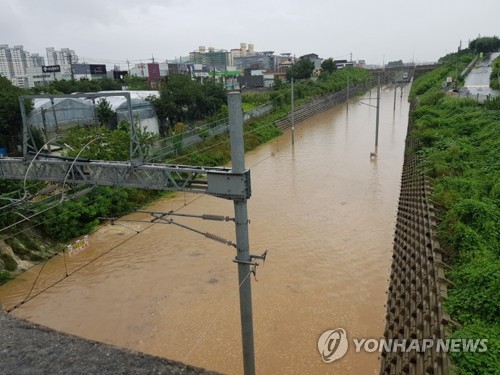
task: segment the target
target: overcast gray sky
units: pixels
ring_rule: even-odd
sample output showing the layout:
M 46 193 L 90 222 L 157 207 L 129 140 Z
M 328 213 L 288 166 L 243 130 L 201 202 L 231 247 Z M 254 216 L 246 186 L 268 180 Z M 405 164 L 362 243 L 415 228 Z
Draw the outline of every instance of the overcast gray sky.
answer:
M 351 52 L 354 60 L 363 59 L 371 65 L 395 60 L 436 61 L 439 57 L 456 50 L 461 40 L 465 48 L 468 41 L 479 36 L 500 35 L 500 0 L 420 0 L 416 1 L 396 0 L 292 0 L 288 1 L 258 0 L 249 1 L 191 0 L 0 0 L 0 44 L 22 45 L 30 52 L 45 55 L 45 47 L 74 49 L 81 58 L 89 62 L 120 63 L 125 67 L 127 58 L 132 62 L 145 61 L 154 55 L 156 62 L 187 55 L 201 45 L 218 49 L 239 48 L 240 42 L 253 43 L 257 51 L 289 52 L 298 56 L 314 52 L 323 58 L 348 58 Z

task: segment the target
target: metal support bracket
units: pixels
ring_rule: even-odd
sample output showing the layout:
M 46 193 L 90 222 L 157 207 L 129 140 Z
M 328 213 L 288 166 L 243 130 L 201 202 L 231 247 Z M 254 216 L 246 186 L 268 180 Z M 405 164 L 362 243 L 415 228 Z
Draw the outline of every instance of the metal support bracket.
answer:
M 255 262 L 239 260 L 235 258 L 234 260 L 233 258 L 233 262 L 235 263 L 249 265 L 256 267 L 260 265 L 259 264 Z
M 256 267 L 260 265 L 259 263 L 255 262 L 254 262 L 251 260 L 258 259 L 263 260 L 263 262 L 265 262 L 267 255 L 268 250 L 265 250 L 263 254 L 259 255 L 254 255 L 250 254 L 249 257 L 250 261 L 240 260 L 236 258 L 232 261 L 239 264 L 243 264 L 250 265 Z
M 214 196 L 229 199 L 250 199 L 251 193 L 250 170 L 247 170 L 243 173 L 230 173 L 226 172 L 222 173 L 218 171 L 209 171 L 207 174 L 207 180 L 208 184 L 207 193 Z
M 265 250 L 263 254 L 261 255 L 250 255 L 250 259 L 260 259 L 264 261 L 262 262 L 265 262 L 267 255 L 268 250 Z

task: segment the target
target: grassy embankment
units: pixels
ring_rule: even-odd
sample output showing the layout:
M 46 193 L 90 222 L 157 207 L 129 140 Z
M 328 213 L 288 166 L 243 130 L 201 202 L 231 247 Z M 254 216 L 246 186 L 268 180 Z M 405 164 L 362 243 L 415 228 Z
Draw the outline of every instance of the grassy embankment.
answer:
M 484 353 L 451 352 L 451 359 L 459 374 L 498 374 L 500 367 L 500 186 L 500 97 L 481 106 L 472 99 L 449 97 L 441 90 L 441 82 L 455 70 L 455 56 L 440 68 L 427 74 L 416 81 L 412 89 L 412 98 L 417 100 L 418 105 L 411 115 L 415 125 L 412 135 L 420 142 L 417 152 L 423 157 L 426 173 L 432 180 L 432 199 L 438 209 L 438 237 L 451 269 L 446 276 L 452 283 L 448 290 L 448 298 L 445 302 L 446 310 L 458 325 L 452 327 L 450 338 L 473 339 L 488 339 L 488 351 Z

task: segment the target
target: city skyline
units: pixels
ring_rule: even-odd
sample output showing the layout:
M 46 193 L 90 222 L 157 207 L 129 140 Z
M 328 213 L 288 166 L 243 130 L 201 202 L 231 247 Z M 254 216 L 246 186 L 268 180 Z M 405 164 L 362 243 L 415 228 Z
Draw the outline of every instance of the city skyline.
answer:
M 322 58 L 346 59 L 365 60 L 369 65 L 398 60 L 422 62 L 434 61 L 448 53 L 456 51 L 461 42 L 464 49 L 469 40 L 482 36 L 494 36 L 497 31 L 495 17 L 500 11 L 500 3 L 495 0 L 481 0 L 473 6 L 463 0 L 421 1 L 418 5 L 394 0 L 364 1 L 341 3 L 314 1 L 293 1 L 283 5 L 256 0 L 241 7 L 238 1 L 229 3 L 216 0 L 207 4 L 201 1 L 153 0 L 140 4 L 131 0 L 111 1 L 103 3 L 92 0 L 83 3 L 54 0 L 47 4 L 32 0 L 7 1 L 0 0 L 0 7 L 4 20 L 0 26 L 1 43 L 12 45 L 23 45 L 27 51 L 41 53 L 47 47 L 68 47 L 76 51 L 81 61 L 125 67 L 126 63 L 147 62 L 154 57 L 156 61 L 172 60 L 188 54 L 202 46 L 228 50 L 239 47 L 240 42 L 253 43 L 256 51 L 273 51 L 277 54 L 287 52 L 297 56 L 315 52 Z

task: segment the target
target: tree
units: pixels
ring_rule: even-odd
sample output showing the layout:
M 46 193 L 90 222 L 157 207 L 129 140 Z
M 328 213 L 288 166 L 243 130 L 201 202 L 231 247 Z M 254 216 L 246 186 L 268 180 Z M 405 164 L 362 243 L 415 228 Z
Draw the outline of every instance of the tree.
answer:
M 19 137 L 22 133 L 22 121 L 19 100 L 19 96 L 25 94 L 24 90 L 13 85 L 10 80 L 0 75 L 0 146 L 6 146 L 10 150 L 15 149 L 15 139 Z
M 101 98 L 98 102 L 96 109 L 96 116 L 99 121 L 100 125 L 103 125 L 109 128 L 113 128 L 116 121 L 116 117 L 114 112 L 109 102 L 105 98 Z
M 76 92 L 94 92 L 106 90 L 121 90 L 121 83 L 117 81 L 107 78 L 90 80 L 87 78 L 82 78 L 78 80 L 58 80 L 52 81 L 46 86 L 29 89 L 32 94 L 46 93 L 57 94 L 70 94 Z
M 306 79 L 310 78 L 314 69 L 314 63 L 310 60 L 306 58 L 301 58 L 291 67 L 287 70 L 286 77 L 289 82 L 292 78 L 297 79 Z
M 226 91 L 223 85 L 219 83 L 214 82 L 211 80 L 205 80 L 201 85 L 201 100 L 199 100 L 200 106 L 200 116 L 201 118 L 214 115 L 219 112 L 226 102 Z
M 103 78 L 99 80 L 98 81 L 100 85 L 100 91 L 119 90 L 121 90 L 122 86 L 120 82 L 113 79 L 107 78 Z
M 159 98 L 148 98 L 154 104 L 158 117 L 164 122 L 168 119 L 173 125 L 177 122 L 185 122 L 200 120 L 208 116 L 211 116 L 219 112 L 225 103 L 226 97 L 226 93 L 224 88 L 221 84 L 215 83 L 211 80 L 206 80 L 203 82 L 192 80 L 189 75 L 177 74 L 169 77 L 163 85 L 162 85 Z
M 496 36 L 492 37 L 480 37 L 474 40 L 469 43 L 469 48 L 474 51 L 478 53 L 481 52 L 485 53 L 494 52 L 498 51 L 500 47 L 500 39 Z
M 280 90 L 282 88 L 283 84 L 283 82 L 281 78 L 277 75 L 275 75 L 274 78 L 274 89 L 276 90 Z
M 148 79 L 147 77 L 140 77 L 133 75 L 126 75 L 123 79 L 123 81 L 128 90 L 149 90 Z
M 337 69 L 335 62 L 332 58 L 327 58 L 329 59 L 325 59 L 321 64 L 321 67 L 324 73 L 325 72 L 331 73 Z

